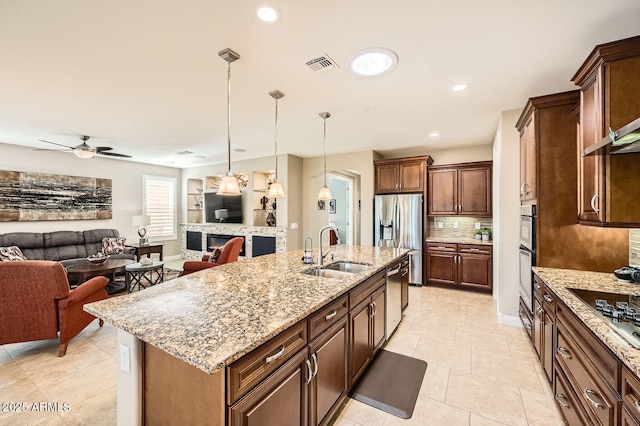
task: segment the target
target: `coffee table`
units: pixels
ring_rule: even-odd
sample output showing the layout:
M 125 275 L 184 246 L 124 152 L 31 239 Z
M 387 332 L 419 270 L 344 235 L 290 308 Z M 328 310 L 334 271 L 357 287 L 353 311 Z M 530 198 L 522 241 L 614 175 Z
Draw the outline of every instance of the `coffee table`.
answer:
M 147 264 L 135 263 L 125 266 L 125 283 L 128 293 L 131 293 L 137 285 L 139 290 L 163 282 L 164 278 L 164 262 L 160 261 L 153 261 L 153 264 Z M 143 279 L 146 283 L 146 286 L 143 282 Z
M 73 278 L 80 284 L 95 276 L 105 276 L 109 278 L 111 284 L 115 279 L 115 273 L 124 272 L 127 265 L 134 263 L 134 261 L 130 259 L 110 259 L 101 264 L 93 264 L 88 261 L 72 265 L 66 268 L 67 270 L 67 275 L 70 279 Z M 119 289 L 121 291 L 126 287 L 122 286 L 114 286 L 116 287 L 106 291 L 110 294 L 116 293 Z

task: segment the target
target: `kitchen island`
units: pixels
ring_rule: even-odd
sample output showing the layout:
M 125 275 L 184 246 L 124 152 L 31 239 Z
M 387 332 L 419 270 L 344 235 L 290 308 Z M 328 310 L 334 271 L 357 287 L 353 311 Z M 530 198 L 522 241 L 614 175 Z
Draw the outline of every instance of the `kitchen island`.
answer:
M 302 250 L 281 253 L 244 260 L 191 274 L 136 293 L 86 305 L 86 311 L 112 324 L 119 329 L 118 424 L 140 424 L 148 421 L 148 415 L 160 410 L 165 419 L 172 413 L 188 423 L 185 413 L 190 413 L 192 421 L 205 420 L 210 424 L 225 424 L 231 415 L 226 414 L 229 406 L 247 392 L 242 386 L 244 377 L 236 375 L 230 366 L 248 354 L 259 352 L 268 343 L 284 335 L 291 342 L 297 341 L 307 343 L 307 318 L 326 307 L 333 308 L 326 317 L 345 318 L 346 311 L 338 306 L 339 301 L 348 309 L 369 302 L 368 306 L 374 306 L 373 295 L 359 290 L 374 277 L 383 277 L 385 268 L 405 255 L 408 250 L 353 246 L 339 246 L 335 249 L 333 262 L 344 261 L 367 264 L 369 268 L 342 279 L 319 277 L 301 273 L 313 266 L 301 263 Z M 287 343 L 277 344 L 275 353 L 267 353 L 267 361 L 279 354 L 285 367 L 299 355 L 283 354 Z M 177 407 L 168 407 L 169 401 L 179 401 L 179 405 L 190 404 L 182 411 Z M 250 372 L 249 376 L 276 369 L 267 367 Z M 309 320 L 309 343 L 313 333 L 313 322 Z M 373 308 L 370 308 L 369 318 L 374 316 Z M 232 382 L 239 386 L 232 391 Z

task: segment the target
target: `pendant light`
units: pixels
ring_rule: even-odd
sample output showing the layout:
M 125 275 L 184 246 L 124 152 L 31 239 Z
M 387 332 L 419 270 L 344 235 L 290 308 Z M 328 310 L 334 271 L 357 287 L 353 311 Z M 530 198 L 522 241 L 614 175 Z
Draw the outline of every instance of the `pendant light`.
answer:
M 218 53 L 219 56 L 228 63 L 227 105 L 228 119 L 228 127 L 227 131 L 228 139 L 228 144 L 227 148 L 228 154 L 228 171 L 221 181 L 217 193 L 219 195 L 241 195 L 237 180 L 231 171 L 231 100 L 231 63 L 240 58 L 240 56 L 232 50 L 227 48 Z
M 278 126 L 278 100 L 285 96 L 280 90 L 276 90 L 268 93 L 270 96 L 275 99 L 275 180 L 271 184 L 267 196 L 271 198 L 277 198 L 286 197 L 286 195 L 282 184 L 278 180 L 278 152 L 277 148 Z
M 327 185 L 326 159 L 326 119 L 332 115 L 328 112 L 323 112 L 318 114 L 324 121 L 324 149 L 323 166 L 324 186 L 320 190 L 318 197 L 318 200 L 322 200 L 327 201 L 332 199 L 330 191 Z

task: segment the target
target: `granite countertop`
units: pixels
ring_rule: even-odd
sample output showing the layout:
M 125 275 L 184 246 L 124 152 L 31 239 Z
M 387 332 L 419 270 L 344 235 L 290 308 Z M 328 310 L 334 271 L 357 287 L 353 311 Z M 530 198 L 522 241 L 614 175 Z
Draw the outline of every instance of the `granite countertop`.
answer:
M 608 273 L 537 267 L 533 267 L 534 271 L 543 281 L 587 326 L 613 353 L 617 355 L 628 368 L 638 376 L 640 376 L 640 350 L 635 348 L 612 332 L 612 328 L 590 308 L 568 289 L 571 288 L 640 296 L 640 285 L 628 283 L 620 283 L 613 273 Z
M 346 281 L 302 274 L 301 271 L 318 265 L 304 265 L 301 260 L 303 249 L 242 260 L 194 273 L 134 293 L 84 305 L 84 310 L 154 346 L 210 374 L 228 365 L 357 285 L 409 251 L 404 249 L 352 246 L 336 246 L 333 262 L 341 260 L 370 264 L 371 268 L 357 274 Z M 314 249 L 314 260 L 318 254 Z
M 454 243 L 465 244 L 488 245 L 493 245 L 493 240 L 477 240 L 471 237 L 427 237 L 425 242 Z

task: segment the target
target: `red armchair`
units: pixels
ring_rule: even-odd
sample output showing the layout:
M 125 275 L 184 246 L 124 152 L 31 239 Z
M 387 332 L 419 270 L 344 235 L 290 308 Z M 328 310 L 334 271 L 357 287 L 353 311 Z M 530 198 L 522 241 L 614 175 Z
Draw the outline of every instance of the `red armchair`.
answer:
M 84 304 L 109 298 L 104 288 L 108 282 L 107 277 L 94 277 L 73 290 L 69 290 L 69 285 L 64 267 L 58 262 L 50 261 L 29 260 L 25 261 L 0 262 L 0 344 L 59 338 L 59 357 L 65 355 L 69 341 L 96 318 L 82 310 Z M 98 325 L 103 325 L 102 319 Z
M 201 261 L 188 261 L 184 262 L 182 271 L 179 276 L 185 275 L 202 270 L 218 266 L 223 264 L 237 261 L 240 252 L 241 252 L 244 239 L 240 237 L 236 237 L 229 240 L 221 249 L 221 253 L 216 262 L 209 262 L 210 255 L 207 254 L 203 255 Z

